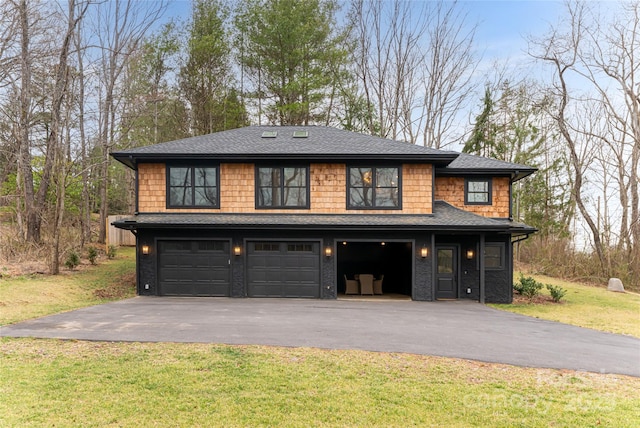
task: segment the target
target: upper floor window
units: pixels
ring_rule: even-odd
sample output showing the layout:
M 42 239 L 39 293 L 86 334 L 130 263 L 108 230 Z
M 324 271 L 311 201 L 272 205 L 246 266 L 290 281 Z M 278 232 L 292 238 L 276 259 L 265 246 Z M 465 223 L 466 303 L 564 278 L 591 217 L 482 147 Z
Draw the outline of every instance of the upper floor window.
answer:
M 397 209 L 401 208 L 400 173 L 400 168 L 394 167 L 348 167 L 348 208 L 359 209 L 364 208 Z
M 470 205 L 492 205 L 492 181 L 488 178 L 467 178 L 465 181 L 465 204 Z
M 257 173 L 256 194 L 257 208 L 309 208 L 309 188 L 308 184 L 309 180 L 307 167 L 257 167 Z
M 217 167 L 197 167 L 175 166 L 168 166 L 168 207 L 191 208 L 219 208 L 219 180 Z

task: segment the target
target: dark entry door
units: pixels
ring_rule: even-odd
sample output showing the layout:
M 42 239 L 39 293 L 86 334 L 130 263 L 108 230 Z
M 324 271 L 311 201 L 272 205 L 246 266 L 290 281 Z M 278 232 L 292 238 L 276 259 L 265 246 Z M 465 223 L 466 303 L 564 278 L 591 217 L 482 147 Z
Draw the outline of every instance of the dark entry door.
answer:
M 230 296 L 230 246 L 228 241 L 216 240 L 168 240 L 158 242 L 159 253 L 158 257 L 159 269 L 159 294 L 167 296 Z
M 436 275 L 436 299 L 455 299 L 458 297 L 457 288 L 457 248 L 443 246 L 436 249 L 437 262 Z

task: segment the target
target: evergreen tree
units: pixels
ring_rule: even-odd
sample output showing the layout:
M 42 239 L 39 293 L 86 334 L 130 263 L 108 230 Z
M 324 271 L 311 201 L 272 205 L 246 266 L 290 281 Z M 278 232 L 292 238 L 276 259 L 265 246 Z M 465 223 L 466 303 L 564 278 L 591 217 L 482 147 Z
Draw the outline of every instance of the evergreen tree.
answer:
M 270 123 L 282 125 L 308 124 L 326 118 L 326 103 L 337 77 L 341 74 L 336 72 L 346 60 L 343 35 L 339 34 L 335 20 L 337 4 L 334 0 L 247 0 L 241 3 L 236 24 L 238 33 L 237 41 L 242 69 L 254 84 L 253 96 L 258 100 L 258 114 L 266 113 Z
M 548 120 L 544 110 L 550 101 L 546 98 L 539 96 L 534 86 L 523 84 L 515 88 L 505 81 L 499 88 L 497 100 L 493 101 L 493 92 L 487 86 L 483 100 L 483 110 L 476 118 L 472 133 L 464 147 L 463 152 L 539 168 L 538 172 L 516 183 L 513 190 L 514 219 L 538 228 L 543 236 L 568 236 L 568 223 L 567 219 L 571 217 L 572 207 L 565 176 L 566 160 L 561 153 L 555 153 L 556 137 L 552 132 L 553 126 Z
M 190 27 L 187 45 L 188 57 L 180 72 L 181 89 L 190 105 L 192 134 L 199 135 L 235 128 L 247 125 L 247 114 L 233 86 L 233 78 L 231 64 L 231 54 L 228 31 L 226 24 L 229 13 L 224 3 L 218 0 L 196 0 L 193 5 L 192 20 Z
M 487 86 L 485 89 L 485 93 L 483 101 L 483 110 L 476 118 L 473 130 L 470 137 L 464 145 L 463 152 L 482 156 L 489 156 L 489 152 L 495 143 L 495 126 L 492 122 L 492 116 L 494 112 L 494 105 L 490 88 Z

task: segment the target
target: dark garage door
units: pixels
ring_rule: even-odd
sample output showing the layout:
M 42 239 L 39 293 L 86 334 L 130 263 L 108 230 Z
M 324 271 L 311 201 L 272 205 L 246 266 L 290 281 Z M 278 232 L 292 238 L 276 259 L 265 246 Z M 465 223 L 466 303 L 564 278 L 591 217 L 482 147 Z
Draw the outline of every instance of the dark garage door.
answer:
M 320 294 L 320 246 L 318 242 L 268 242 L 248 242 L 248 264 L 247 268 L 248 286 L 248 294 L 252 297 L 297 297 L 318 298 Z
M 158 242 L 159 254 L 159 295 L 190 296 L 230 296 L 230 247 L 228 241 L 212 240 L 167 240 Z

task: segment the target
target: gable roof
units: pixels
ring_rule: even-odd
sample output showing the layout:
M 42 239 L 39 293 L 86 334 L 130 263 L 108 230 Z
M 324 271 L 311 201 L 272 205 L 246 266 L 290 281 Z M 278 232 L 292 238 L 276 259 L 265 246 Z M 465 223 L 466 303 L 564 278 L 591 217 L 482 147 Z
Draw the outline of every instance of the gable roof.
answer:
M 264 160 L 332 161 L 386 160 L 393 161 L 428 162 L 444 166 L 456 158 L 458 153 L 430 148 L 324 126 L 251 126 L 127 150 L 111 153 L 114 158 L 133 169 L 138 162 L 143 161 L 210 159 L 231 161 Z M 307 137 L 294 137 L 294 131 L 307 131 Z M 276 137 L 263 137 L 264 132 L 276 132 Z

